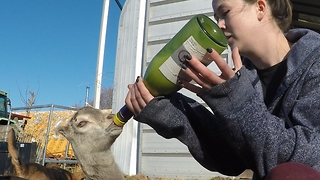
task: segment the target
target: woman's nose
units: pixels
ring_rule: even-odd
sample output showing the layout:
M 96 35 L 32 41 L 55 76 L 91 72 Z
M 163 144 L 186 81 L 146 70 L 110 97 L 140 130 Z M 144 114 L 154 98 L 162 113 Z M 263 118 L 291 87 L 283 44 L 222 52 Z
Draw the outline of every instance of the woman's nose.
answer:
M 219 19 L 218 21 L 217 19 L 217 24 L 219 27 L 219 28 L 223 30 L 226 29 L 225 23 L 224 19 Z

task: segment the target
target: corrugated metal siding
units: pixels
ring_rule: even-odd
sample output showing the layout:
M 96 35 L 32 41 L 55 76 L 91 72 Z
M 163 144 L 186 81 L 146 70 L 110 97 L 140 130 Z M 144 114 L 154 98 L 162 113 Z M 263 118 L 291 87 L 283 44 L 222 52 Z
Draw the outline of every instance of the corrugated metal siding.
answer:
M 142 31 L 141 26 L 137 26 L 140 12 L 139 12 L 142 2 L 138 0 L 127 0 L 120 19 L 119 33 L 115 77 L 115 91 L 113 109 L 119 110 L 122 107 L 127 90 L 127 84 L 132 83 L 137 75 L 143 75 L 146 68 L 154 56 L 194 15 L 202 13 L 212 17 L 211 0 L 151 0 L 147 1 L 146 18 L 145 44 L 139 43 L 135 37 L 139 30 Z M 193 159 L 185 145 L 174 139 L 165 139 L 156 134 L 155 131 L 148 126 L 143 124 L 137 129 L 137 125 L 135 121 L 131 121 L 126 124 L 122 134 L 114 146 L 114 153 L 119 166 L 123 169 L 125 173 L 133 174 L 134 163 L 136 163 L 137 173 L 145 174 L 151 177 L 175 177 L 189 179 L 208 179 L 212 177 L 220 175 L 220 174 L 206 170 Z M 198 97 L 186 90 L 181 90 L 181 92 L 203 103 Z M 138 49 L 144 47 L 141 53 L 143 52 L 142 61 L 135 56 Z M 223 54 L 226 60 L 230 59 L 229 50 L 226 50 Z M 213 63 L 210 67 L 213 71 L 219 72 Z M 135 150 L 138 150 L 138 156 L 135 162 L 134 157 L 136 157 Z
M 120 17 L 119 24 L 117 47 L 114 84 L 113 100 L 113 104 L 112 106 L 113 112 L 117 112 L 124 104 L 124 100 L 127 93 L 127 85 L 135 81 L 135 77 L 141 74 L 141 68 L 143 52 L 143 42 L 144 34 L 145 16 L 146 0 L 127 0 L 124 6 Z M 136 121 L 129 121 L 124 127 L 123 132 L 113 146 L 113 153 L 118 164 L 124 173 L 129 174 L 136 174 L 137 146 L 138 126 Z
M 165 139 L 156 134 L 155 131 L 146 125 L 142 125 L 141 143 L 140 166 L 139 172 L 150 176 L 151 177 L 174 177 L 190 179 L 208 179 L 220 175 L 219 173 L 211 172 L 199 165 L 190 154 L 186 146 L 177 140 L 175 139 Z M 144 70 L 158 51 L 187 23 L 187 21 L 197 14 L 205 14 L 212 18 L 213 14 L 211 4 L 211 0 L 186 0 L 182 1 L 162 0 L 150 0 L 147 29 L 147 45 L 145 53 Z M 203 103 L 200 98 L 185 90 L 181 90 L 181 92 Z M 216 72 L 219 72 L 217 68 L 213 63 L 209 67 Z M 223 54 L 227 62 L 229 50 L 226 50 Z
M 142 125 L 143 131 L 141 142 L 141 150 L 142 148 L 140 163 L 140 169 L 139 173 L 147 175 L 150 177 L 164 177 L 173 178 L 196 179 L 210 179 L 216 176 L 222 176 L 216 172 L 211 172 L 207 170 L 197 163 L 188 151 L 187 147 L 176 139 L 166 139 L 162 137 L 155 133 L 155 131 L 146 125 Z
M 170 0 L 150 0 L 149 3 L 148 25 L 147 26 L 148 29 L 147 34 L 147 46 L 145 54 L 145 58 L 144 69 L 145 70 L 147 66 L 155 55 L 192 17 L 197 14 L 204 14 L 208 16 L 213 19 L 213 12 L 211 4 L 212 0 L 182 0 L 178 1 Z M 192 97 L 199 102 L 204 103 L 201 99 L 188 91 L 182 89 L 181 92 L 187 95 Z M 222 55 L 231 66 L 233 63 L 228 61 L 230 56 L 229 49 L 222 53 Z M 218 73 L 220 72 L 213 62 L 212 64 L 209 65 L 209 68 Z

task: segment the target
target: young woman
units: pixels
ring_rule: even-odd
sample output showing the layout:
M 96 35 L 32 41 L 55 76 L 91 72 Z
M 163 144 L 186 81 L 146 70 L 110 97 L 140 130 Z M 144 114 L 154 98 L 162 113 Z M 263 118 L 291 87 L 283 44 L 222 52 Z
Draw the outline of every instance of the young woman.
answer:
M 182 94 L 176 93 L 169 96 L 153 97 L 145 87 L 140 77 L 137 82 L 128 86 L 129 90 L 125 103 L 134 114 L 137 121 L 148 124 L 156 130 L 158 134 L 166 138 L 176 138 L 188 146 L 189 150 L 193 156 L 201 165 L 210 170 L 219 172 L 226 175 L 238 175 L 246 169 L 254 170 L 254 179 L 285 179 L 281 176 L 294 177 L 301 180 L 304 176 L 310 179 L 320 179 L 319 173 L 320 169 L 320 35 L 310 30 L 304 29 L 294 29 L 287 31 L 290 26 L 292 14 L 290 0 L 213 0 L 212 4 L 217 22 L 227 38 L 232 51 L 232 56 L 234 63 L 234 69 L 228 66 L 218 54 L 208 47 L 208 53 L 223 73 L 219 76 L 203 65 L 193 56 L 187 57 L 188 61 L 183 68 L 185 73 L 193 79 L 200 86 L 195 86 L 181 79 L 181 85 L 201 97 L 211 109 L 213 114 L 200 104 Z M 297 173 L 294 168 L 306 173 Z

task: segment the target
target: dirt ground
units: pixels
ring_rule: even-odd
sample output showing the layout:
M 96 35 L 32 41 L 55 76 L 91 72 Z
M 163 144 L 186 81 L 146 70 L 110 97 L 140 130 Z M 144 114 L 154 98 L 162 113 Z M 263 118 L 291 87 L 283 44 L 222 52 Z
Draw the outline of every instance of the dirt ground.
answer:
M 190 179 L 176 178 L 167 178 L 163 177 L 157 178 L 149 178 L 148 176 L 140 175 L 134 175 L 132 176 L 125 176 L 125 179 L 128 180 L 192 180 Z M 210 179 L 211 180 L 251 180 L 251 178 L 231 178 L 219 177 L 215 177 Z M 73 174 L 76 175 L 74 176 L 79 178 L 77 179 L 81 179 L 83 176 L 83 174 L 81 173 L 77 172 Z M 197 179 L 192 179 L 193 180 L 199 180 Z M 0 174 L 0 180 L 1 178 L 2 174 L 1 176 Z M 11 174 L 7 174 L 5 175 L 9 175 Z
M 237 177 L 232 177 L 234 178 L 228 177 L 214 177 L 209 180 L 252 180 L 253 172 L 251 170 L 247 170 L 245 171 Z M 157 178 L 150 178 L 146 176 L 142 175 L 135 175 L 133 176 L 125 176 L 126 180 L 199 180 L 197 179 L 192 179 L 174 178 L 167 178 L 163 177 Z
M 150 178 L 147 176 L 137 174 L 139 175 L 133 175 L 131 176 L 125 175 L 125 179 L 128 180 L 200 180 L 198 179 L 193 179 L 175 178 L 170 178 L 162 177 L 154 178 Z M 214 177 L 207 180 L 252 180 L 252 171 L 246 171 L 237 177 L 229 178 L 231 177 Z M 76 177 L 79 179 L 83 178 L 84 176 L 84 175 L 80 167 L 78 166 L 76 166 L 72 171 L 75 177 Z M 10 175 L 8 174 L 6 173 L 6 175 Z M 0 174 L 0 178 L 1 180 L 1 176 Z
M 125 179 L 128 180 L 192 180 L 190 179 L 176 178 L 167 178 L 163 177 L 157 178 L 150 178 L 146 176 L 142 175 L 134 175 L 132 176 L 125 176 Z M 226 177 L 228 178 L 222 177 L 214 177 L 209 180 L 250 180 L 253 178 L 244 178 L 240 177 L 232 178 Z M 191 179 L 193 180 L 198 180 L 196 179 Z

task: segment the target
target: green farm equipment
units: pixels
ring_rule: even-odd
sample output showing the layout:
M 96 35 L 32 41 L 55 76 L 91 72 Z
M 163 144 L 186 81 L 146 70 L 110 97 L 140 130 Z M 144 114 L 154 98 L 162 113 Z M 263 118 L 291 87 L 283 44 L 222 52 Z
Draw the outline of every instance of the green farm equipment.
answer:
M 10 120 L 9 122 L 9 119 L 11 119 L 11 112 L 9 108 L 11 108 L 11 102 L 9 98 L 7 97 L 8 95 L 8 93 L 1 90 L 0 91 L 0 125 L 6 125 L 11 123 L 15 123 L 14 121 Z

